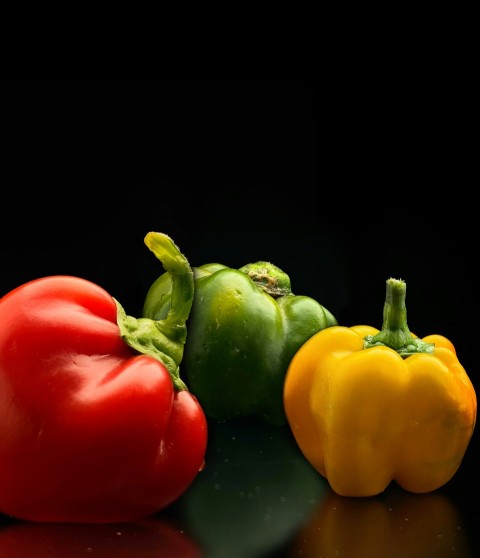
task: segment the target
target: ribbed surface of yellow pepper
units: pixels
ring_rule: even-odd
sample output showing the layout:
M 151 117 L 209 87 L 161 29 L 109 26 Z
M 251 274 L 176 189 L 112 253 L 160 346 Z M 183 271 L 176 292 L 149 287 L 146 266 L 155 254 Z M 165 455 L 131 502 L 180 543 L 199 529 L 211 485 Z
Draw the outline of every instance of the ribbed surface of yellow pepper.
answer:
M 335 493 L 345 496 L 371 496 L 380 494 L 393 480 L 409 492 L 424 493 L 437 489 L 450 480 L 459 468 L 473 433 L 476 420 L 477 404 L 475 390 L 465 370 L 458 360 L 453 343 L 441 335 L 432 335 L 420 340 L 407 329 L 404 282 L 389 279 L 384 314 L 384 324 L 381 331 L 369 326 L 334 326 L 321 331 L 308 340 L 294 356 L 287 371 L 284 387 L 284 405 L 288 421 L 299 447 L 312 466 L 327 479 Z

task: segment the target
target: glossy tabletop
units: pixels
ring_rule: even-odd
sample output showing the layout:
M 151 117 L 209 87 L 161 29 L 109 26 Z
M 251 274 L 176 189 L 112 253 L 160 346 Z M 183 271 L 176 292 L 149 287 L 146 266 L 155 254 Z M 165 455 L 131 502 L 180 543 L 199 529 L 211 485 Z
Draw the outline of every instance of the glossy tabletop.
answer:
M 288 427 L 269 427 L 250 419 L 236 422 L 209 424 L 209 443 L 205 467 L 182 497 L 168 508 L 153 516 L 129 523 L 100 525 L 43 524 L 22 522 L 3 517 L 0 524 L 0 556 L 11 558 L 73 558 L 90 556 L 105 558 L 275 558 L 335 558 L 473 558 L 478 553 L 479 508 L 474 479 L 468 479 L 472 465 L 469 451 L 457 475 L 442 489 L 426 494 L 410 494 L 393 484 L 380 496 L 369 498 L 346 498 L 335 495 L 325 480 L 310 466 L 299 451 Z

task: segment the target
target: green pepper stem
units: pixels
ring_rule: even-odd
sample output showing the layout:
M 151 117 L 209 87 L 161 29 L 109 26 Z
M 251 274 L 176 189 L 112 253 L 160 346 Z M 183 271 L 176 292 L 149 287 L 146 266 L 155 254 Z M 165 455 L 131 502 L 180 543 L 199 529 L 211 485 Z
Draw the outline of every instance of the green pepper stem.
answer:
M 279 268 L 270 262 L 263 261 L 259 261 L 254 263 L 248 264 L 238 270 L 245 274 L 251 279 L 258 289 L 264 291 L 275 299 L 292 294 L 291 288 L 291 284 L 289 276 Z
M 183 255 L 170 237 L 165 234 L 156 232 L 149 232 L 144 239 L 146 245 L 162 263 L 165 269 L 169 273 L 172 285 L 170 309 L 164 320 L 153 320 L 149 318 L 135 318 L 127 315 L 118 301 L 114 299 L 117 306 L 117 322 L 119 326 L 121 336 L 125 343 L 140 353 L 149 355 L 162 362 L 170 374 L 173 384 L 177 390 L 187 390 L 186 384 L 180 378 L 179 366 L 183 358 L 184 346 L 187 334 L 186 323 L 192 307 L 194 292 L 194 279 L 193 272 L 187 259 Z
M 391 348 L 397 352 L 404 358 L 416 353 L 432 353 L 434 349 L 434 344 L 425 342 L 417 338 L 412 335 L 407 324 L 406 295 L 406 282 L 400 279 L 389 278 L 386 283 L 386 294 L 383 312 L 383 323 L 381 331 L 373 336 L 366 336 L 364 340 L 364 349 L 376 346 L 383 345 Z

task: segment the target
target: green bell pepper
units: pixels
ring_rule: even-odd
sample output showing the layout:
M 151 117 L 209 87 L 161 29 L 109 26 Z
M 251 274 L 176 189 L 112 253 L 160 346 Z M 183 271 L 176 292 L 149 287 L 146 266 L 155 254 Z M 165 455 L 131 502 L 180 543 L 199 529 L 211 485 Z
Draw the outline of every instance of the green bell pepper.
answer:
M 194 301 L 187 324 L 187 337 L 184 349 L 183 364 L 186 382 L 190 390 L 198 399 L 208 417 L 220 421 L 251 416 L 261 416 L 265 422 L 276 425 L 286 424 L 286 419 L 283 407 L 283 384 L 287 368 L 296 351 L 313 335 L 323 329 L 337 324 L 335 317 L 323 306 L 311 297 L 293 295 L 289 276 L 276 266 L 268 262 L 259 261 L 236 270 L 217 263 L 203 265 L 194 269 Z M 171 285 L 169 275 L 165 272 L 151 286 L 144 301 L 143 316 L 156 320 L 164 319 L 170 308 Z

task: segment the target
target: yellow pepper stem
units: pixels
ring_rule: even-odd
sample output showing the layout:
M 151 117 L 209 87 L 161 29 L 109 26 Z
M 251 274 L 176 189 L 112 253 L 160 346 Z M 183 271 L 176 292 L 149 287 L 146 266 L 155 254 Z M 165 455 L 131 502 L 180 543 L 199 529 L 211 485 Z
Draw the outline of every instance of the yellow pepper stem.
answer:
M 374 335 L 369 335 L 364 338 L 364 348 L 367 349 L 376 346 L 383 345 L 389 347 L 399 353 L 404 358 L 416 353 L 433 353 L 434 349 L 434 344 L 425 342 L 413 336 L 410 331 L 407 324 L 407 314 L 405 301 L 406 297 L 406 282 L 400 279 L 389 278 L 386 283 L 386 295 L 383 313 L 383 323 L 381 331 Z

